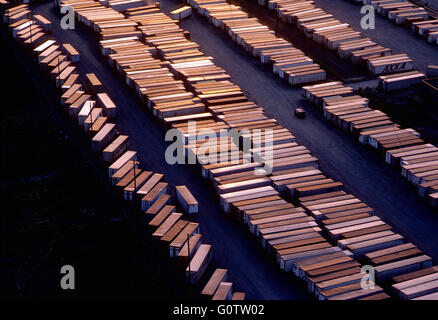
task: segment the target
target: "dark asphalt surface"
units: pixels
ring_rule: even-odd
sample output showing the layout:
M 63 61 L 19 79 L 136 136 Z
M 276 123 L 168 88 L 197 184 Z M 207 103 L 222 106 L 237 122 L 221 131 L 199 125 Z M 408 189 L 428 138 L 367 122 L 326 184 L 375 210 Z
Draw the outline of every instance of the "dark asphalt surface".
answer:
M 361 146 L 355 141 L 325 122 L 320 114 L 302 101 L 299 88 L 291 88 L 272 75 L 270 70 L 238 48 L 222 33 L 196 14 L 180 24 L 183 28 L 191 32 L 192 40 L 198 42 L 205 53 L 214 57 L 214 62 L 228 71 L 234 82 L 242 87 L 251 99 L 265 109 L 268 115 L 274 117 L 297 136 L 298 141 L 310 149 L 321 161 L 321 168 L 332 177 L 345 183 L 347 190 L 353 193 L 375 209 L 377 214 L 399 232 L 418 245 L 436 260 L 438 256 L 438 243 L 434 235 L 438 228 L 438 215 L 418 198 L 410 185 L 404 181 L 399 172 L 385 165 L 383 159 L 374 151 Z M 219 209 L 217 198 L 213 190 L 201 177 L 197 169 L 184 166 L 168 166 L 164 160 L 165 144 L 163 127 L 141 108 L 134 96 L 110 69 L 97 50 L 97 38 L 89 31 L 78 26 L 76 31 L 64 31 L 54 22 L 54 33 L 59 41 L 70 41 L 82 55 L 79 68 L 82 73 L 95 72 L 119 107 L 118 124 L 122 132 L 130 135 L 141 160 L 152 170 L 164 173 L 167 181 L 173 184 L 186 184 L 200 201 L 201 211 L 199 218 L 206 241 L 214 246 L 215 258 L 220 265 L 230 269 L 234 282 L 248 293 L 248 299 L 295 299 L 308 297 L 299 282 L 286 275 L 280 273 L 276 264 L 267 257 L 257 243 L 240 224 L 224 216 Z M 37 10 L 53 21 L 59 21 L 51 5 L 40 5 Z M 294 118 L 292 110 L 301 103 L 309 113 L 305 121 Z M 181 6 L 182 2 L 171 0 L 165 0 L 160 2 L 164 11 Z
M 59 42 L 69 42 L 80 52 L 81 58 L 78 68 L 82 74 L 94 72 L 101 81 L 111 97 L 119 108 L 117 122 L 120 131 L 131 136 L 132 148 L 138 152 L 138 156 L 147 169 L 165 174 L 165 180 L 173 185 L 186 184 L 199 201 L 200 207 L 199 221 L 205 242 L 213 245 L 215 262 L 222 267 L 229 269 L 235 288 L 247 292 L 247 299 L 310 299 L 302 283 L 287 274 L 281 273 L 277 265 L 261 248 L 257 242 L 241 224 L 224 216 L 219 206 L 218 198 L 213 188 L 202 178 L 198 168 L 179 165 L 168 165 L 164 158 L 166 143 L 164 139 L 165 131 L 162 125 L 155 120 L 152 115 L 148 114 L 137 100 L 102 57 L 99 52 L 97 36 L 92 32 L 76 24 L 76 30 L 62 30 L 59 25 L 59 18 L 51 3 L 35 6 L 34 12 L 42 14 L 53 22 L 53 34 Z
M 191 32 L 191 39 L 200 44 L 203 52 L 214 57 L 214 62 L 225 69 L 231 76 L 233 81 L 241 87 L 253 101 L 265 109 L 267 115 L 276 118 L 280 124 L 290 129 L 300 143 L 309 148 L 315 156 L 320 159 L 321 168 L 331 177 L 344 183 L 347 191 L 352 193 L 374 208 L 378 216 L 394 227 L 395 230 L 420 247 L 438 262 L 438 242 L 435 237 L 438 230 L 438 213 L 428 206 L 416 194 L 416 190 L 401 176 L 400 172 L 386 165 L 383 157 L 372 149 L 361 145 L 355 140 L 325 121 L 320 112 L 307 104 L 301 97 L 300 88 L 290 87 L 272 74 L 271 70 L 252 58 L 229 39 L 223 31 L 212 26 L 202 17 L 195 13 L 189 19 L 182 21 L 181 27 Z M 180 6 L 182 2 L 175 0 L 161 0 L 161 6 L 164 11 L 168 12 Z M 298 105 L 303 106 L 308 112 L 307 120 L 300 120 L 293 116 L 293 110 Z

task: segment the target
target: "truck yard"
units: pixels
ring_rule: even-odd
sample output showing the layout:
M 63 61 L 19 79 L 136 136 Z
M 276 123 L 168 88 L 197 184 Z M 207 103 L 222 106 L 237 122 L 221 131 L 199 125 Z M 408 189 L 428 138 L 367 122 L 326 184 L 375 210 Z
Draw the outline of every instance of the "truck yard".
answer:
M 425 86 L 434 81 L 432 65 L 438 65 L 437 45 L 419 37 L 408 28 L 376 14 L 376 30 L 361 30 L 360 7 L 352 1 L 340 0 L 291 1 L 217 0 L 163 0 L 158 4 L 132 0 L 99 2 L 82 0 L 61 0 L 54 3 L 32 3 L 5 10 L 3 40 L 22 58 L 21 62 L 41 86 L 41 90 L 60 109 L 51 111 L 82 130 L 73 130 L 93 157 L 92 163 L 111 180 L 107 187 L 131 213 L 126 216 L 132 229 L 158 266 L 164 260 L 163 273 L 172 272 L 175 296 L 190 293 L 190 297 L 214 300 L 333 300 L 436 299 L 438 248 L 435 232 L 438 228 L 438 150 L 437 110 L 432 105 L 434 88 L 431 84 L 432 98 L 425 95 Z M 168 128 L 183 133 L 188 159 L 201 151 L 189 142 L 204 129 L 214 130 L 208 145 L 220 148 L 220 155 L 235 155 L 238 162 L 185 164 L 170 164 L 166 155 L 169 144 L 166 132 Z M 235 140 L 219 139 L 219 129 L 271 129 L 274 146 L 251 133 L 241 136 L 238 141 L 249 141 L 252 160 L 247 164 L 245 149 L 240 150 Z M 73 6 L 76 18 L 74 30 L 63 30 L 59 6 Z M 361 267 L 374 267 L 377 283 L 372 290 L 361 289 Z M 340 36 L 323 28 L 341 30 L 347 40 L 337 40 Z M 58 91 L 63 107 L 53 97 Z M 327 48 L 333 40 L 339 50 Z M 196 131 L 190 131 L 192 122 L 196 123 Z M 312 25 L 320 19 L 321 26 Z

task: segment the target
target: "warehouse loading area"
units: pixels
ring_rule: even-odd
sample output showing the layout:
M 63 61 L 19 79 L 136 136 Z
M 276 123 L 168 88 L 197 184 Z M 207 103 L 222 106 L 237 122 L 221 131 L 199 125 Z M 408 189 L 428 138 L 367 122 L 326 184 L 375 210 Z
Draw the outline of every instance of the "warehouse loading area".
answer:
M 202 43 L 202 42 L 201 41 L 201 43 Z M 227 67 L 227 69 L 228 69 L 228 68 Z M 294 131 L 295 133 L 295 130 Z M 325 162 L 325 159 L 324 160 Z

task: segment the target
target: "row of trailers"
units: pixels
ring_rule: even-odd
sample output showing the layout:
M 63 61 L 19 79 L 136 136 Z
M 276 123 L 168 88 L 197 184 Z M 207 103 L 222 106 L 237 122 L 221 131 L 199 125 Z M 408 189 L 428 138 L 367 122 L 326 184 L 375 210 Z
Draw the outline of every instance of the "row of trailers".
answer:
M 389 116 L 379 110 L 370 108 L 368 99 L 354 93 L 352 88 L 344 85 L 340 82 L 329 82 L 320 84 L 303 87 L 303 96 L 314 105 L 322 110 L 326 119 L 346 131 L 357 137 L 360 143 L 368 145 L 384 153 L 386 162 L 391 165 L 400 168 L 401 174 L 410 182 L 417 187 L 419 195 L 427 200 L 431 206 L 438 207 L 438 189 L 438 148 L 422 140 L 419 133 L 409 128 L 403 129 L 391 120 Z
M 141 31 L 141 37 L 124 36 L 100 41 L 102 53 L 128 86 L 154 115 L 168 126 L 178 129 L 185 143 L 204 129 L 214 133 L 207 141 L 196 139 L 195 143 L 184 145 L 188 156 L 198 157 L 202 175 L 209 180 L 217 192 L 223 211 L 244 223 L 283 270 L 294 274 L 306 282 L 310 291 L 319 299 L 388 299 L 389 293 L 406 298 L 420 297 L 430 293 L 430 288 L 416 287 L 415 294 L 404 296 L 394 289 L 384 291 L 381 286 L 390 288 L 395 283 L 394 277 L 403 276 L 410 281 L 419 277 L 417 272 L 432 269 L 432 260 L 413 244 L 391 230 L 390 226 L 374 215 L 374 210 L 354 196 L 342 190 L 344 185 L 327 177 L 318 167 L 318 161 L 307 148 L 298 144 L 290 132 L 265 115 L 262 108 L 248 101 L 238 86 L 231 82 L 228 74 L 200 51 L 198 45 L 188 39 L 189 35 L 155 5 L 125 10 L 123 19 L 114 11 L 102 5 L 90 8 L 75 7 L 78 19 L 94 30 L 99 30 L 101 37 L 117 30 L 118 25 L 136 23 L 136 27 L 125 32 Z M 361 285 L 363 264 L 370 264 L 375 268 L 378 285 L 364 289 Z M 237 140 L 221 135 L 221 129 L 249 130 Z M 255 129 L 271 130 L 272 149 L 264 138 L 254 134 Z M 223 271 L 219 270 L 215 273 L 216 284 L 222 279 Z M 250 148 L 244 152 L 240 144 L 246 141 Z M 195 122 L 197 128 L 190 130 L 190 121 Z M 202 153 L 200 147 L 208 148 L 210 152 Z M 117 17 L 113 22 L 109 16 Z M 74 2 L 66 2 L 74 6 Z
M 389 19 L 397 24 L 406 26 L 422 38 L 426 39 L 429 43 L 437 45 L 438 43 L 438 19 L 429 17 L 430 15 L 427 10 L 409 1 L 401 0 L 361 0 L 355 2 L 361 2 L 364 4 L 373 6 L 378 14 Z
M 331 14 L 317 7 L 313 1 L 289 0 L 259 0 L 259 5 L 267 5 L 268 9 L 277 11 L 276 12 L 280 20 L 295 26 L 304 33 L 307 37 L 331 50 L 337 50 L 338 54 L 341 59 L 349 59 L 354 64 L 361 64 L 366 66 L 369 72 L 375 75 L 387 74 L 413 70 L 414 66 L 413 60 L 405 54 L 392 54 L 391 48 L 387 48 L 380 45 L 371 39 L 363 36 L 361 33 L 355 30 L 348 24 L 337 19 Z
M 129 147 L 129 136 L 118 133 L 116 122 L 117 116 L 117 106 L 105 92 L 104 87 L 98 77 L 92 73 L 81 75 L 76 67 L 79 60 L 79 54 L 71 44 L 60 44 L 38 24 L 39 20 L 33 20 L 28 12 L 19 19 L 11 19 L 9 26 L 12 35 L 26 50 L 30 50 L 35 57 L 43 73 L 49 76 L 60 90 L 60 104 L 67 115 L 84 130 L 91 143 L 92 150 L 100 154 L 103 161 L 108 168 L 108 178 L 113 186 L 123 199 L 137 204 L 141 207 L 139 220 L 144 224 L 159 248 L 175 261 L 191 283 L 200 285 L 205 282 L 202 296 L 215 300 L 244 300 L 245 294 L 241 292 L 233 292 L 233 285 L 227 269 L 219 269 L 209 275 L 212 256 L 212 246 L 203 242 L 199 224 L 186 218 L 200 209 L 197 201 L 186 186 L 176 186 L 175 196 L 171 195 L 168 184 L 164 182 L 162 174 L 142 169 L 137 157 L 137 152 Z M 20 5 L 5 11 L 5 18 L 17 16 L 21 12 L 30 11 L 28 5 Z M 175 212 L 179 209 L 186 214 Z
M 334 86 L 330 88 L 330 83 L 321 85 L 321 90 L 329 97 L 333 97 L 335 101 L 332 106 L 328 106 L 325 110 L 334 110 L 339 106 L 338 112 L 347 119 L 351 119 L 352 125 L 346 121 L 340 124 L 342 127 L 358 134 L 363 131 L 366 132 L 359 137 L 360 143 L 368 143 L 367 137 L 369 133 L 380 133 L 380 129 L 384 130 L 382 134 L 385 145 L 384 149 L 399 148 L 423 143 L 418 134 L 410 129 L 400 130 L 396 123 L 392 134 L 388 133 L 392 127 L 392 122 L 387 115 L 377 110 L 372 110 L 368 106 L 368 100 L 361 97 L 351 103 L 353 110 L 347 110 L 349 101 L 344 101 L 337 96 L 353 95 L 353 89 L 345 87 L 336 82 Z M 374 74 L 386 74 L 379 77 L 379 87 L 386 91 L 403 89 L 419 83 L 425 78 L 423 73 L 416 71 L 405 71 L 413 68 L 413 61 L 405 53 L 396 55 L 382 56 L 367 59 L 368 69 Z M 283 14 L 299 25 L 328 18 L 326 13 L 317 8 L 310 2 L 294 0 L 280 3 L 269 1 L 269 7 L 274 8 L 276 3 L 279 14 Z M 239 18 L 231 16 L 233 11 L 226 13 L 223 4 L 213 3 L 208 0 L 198 2 L 194 0 L 190 3 L 200 14 L 208 16 L 212 22 L 223 21 L 218 26 L 234 25 Z M 371 46 L 377 45 L 369 39 L 365 39 L 349 27 L 342 26 L 341 29 L 345 32 L 342 39 L 351 40 L 350 36 L 359 36 L 357 43 L 340 41 L 332 45 L 337 45 L 341 57 L 354 57 L 363 56 L 354 54 L 365 42 Z M 430 204 L 436 206 L 437 195 L 436 190 L 435 172 L 429 169 L 430 175 L 424 180 L 417 181 L 420 196 L 427 197 Z M 314 39 L 323 39 L 328 45 L 328 33 L 324 33 L 326 29 L 321 26 L 321 30 L 313 30 Z M 282 70 L 274 62 L 273 71 L 282 74 Z M 378 143 L 371 138 L 372 147 L 378 148 Z M 342 33 L 335 27 L 332 35 Z M 427 160 L 434 156 L 426 154 L 423 158 Z M 331 115 L 330 111 L 324 111 L 328 119 Z M 410 161 L 421 161 L 418 154 L 416 159 Z M 409 177 L 408 173 L 403 173 L 404 177 Z M 310 10 L 302 14 L 303 10 Z M 340 22 L 336 20 L 336 27 Z M 406 161 L 405 165 L 411 164 Z M 319 88 L 319 84 L 314 87 Z M 348 100 L 348 96 L 343 99 Z M 241 13 L 240 8 L 237 12 Z

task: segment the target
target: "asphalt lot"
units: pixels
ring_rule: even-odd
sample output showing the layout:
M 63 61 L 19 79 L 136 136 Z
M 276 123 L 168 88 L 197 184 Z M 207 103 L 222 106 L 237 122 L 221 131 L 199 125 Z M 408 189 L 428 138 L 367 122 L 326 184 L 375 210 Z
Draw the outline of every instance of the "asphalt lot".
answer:
M 165 131 L 162 125 L 155 120 L 152 115 L 145 112 L 143 107 L 100 55 L 97 37 L 93 32 L 76 24 L 76 30 L 65 31 L 60 28 L 58 16 L 53 8 L 52 3 L 35 6 L 35 13 L 41 13 L 53 22 L 53 34 L 59 42 L 70 42 L 81 54 L 81 61 L 77 67 L 82 74 L 93 72 L 97 75 L 118 107 L 117 123 L 121 133 L 130 135 L 133 149 L 137 151 L 139 159 L 146 165 L 147 169 L 164 174 L 166 181 L 173 185 L 186 184 L 199 202 L 201 211 L 198 217 L 205 242 L 213 245 L 215 263 L 221 267 L 229 269 L 235 289 L 245 291 L 248 299 L 310 299 L 302 283 L 288 275 L 280 272 L 276 263 L 269 258 L 249 232 L 239 223 L 224 216 L 220 209 L 217 195 L 214 190 L 201 176 L 197 168 L 179 165 L 168 165 L 164 158 L 166 143 L 164 139 Z
M 291 88 L 272 75 L 269 69 L 262 65 L 235 46 L 225 35 L 197 15 L 181 23 L 182 27 L 191 32 L 192 39 L 200 44 L 203 51 L 215 58 L 215 63 L 227 70 L 236 84 L 240 85 L 250 98 L 264 108 L 269 116 L 275 117 L 282 125 L 290 129 L 300 142 L 310 149 L 321 161 L 321 168 L 332 177 L 345 183 L 347 189 L 373 207 L 378 215 L 436 259 L 438 258 L 438 244 L 435 239 L 435 233 L 438 228 L 438 216 L 417 197 L 414 191 L 402 178 L 398 172 L 387 167 L 378 154 L 361 146 L 343 133 L 324 122 L 321 115 L 302 101 L 299 88 Z M 72 43 L 82 55 L 79 68 L 82 73 L 95 72 L 119 107 L 118 125 L 123 133 L 130 135 L 141 160 L 152 170 L 164 173 L 167 181 L 174 185 L 186 184 L 199 200 L 202 212 L 198 217 L 206 240 L 214 246 L 215 260 L 222 266 L 230 269 L 234 282 L 248 293 L 248 299 L 294 299 L 307 297 L 299 282 L 292 280 L 289 276 L 279 273 L 277 265 L 265 255 L 256 242 L 240 224 L 224 216 L 217 205 L 217 197 L 212 189 L 201 177 L 195 168 L 167 165 L 164 160 L 165 143 L 163 127 L 148 114 L 142 111 L 139 103 L 110 69 L 97 50 L 97 39 L 95 35 L 79 26 L 73 31 L 64 31 L 54 22 L 54 34 L 58 40 Z M 59 21 L 50 4 L 39 5 L 37 10 L 53 21 Z M 301 103 L 308 112 L 308 118 L 303 121 L 293 117 L 293 108 Z M 165 0 L 160 2 L 164 11 L 181 6 L 181 1 Z

